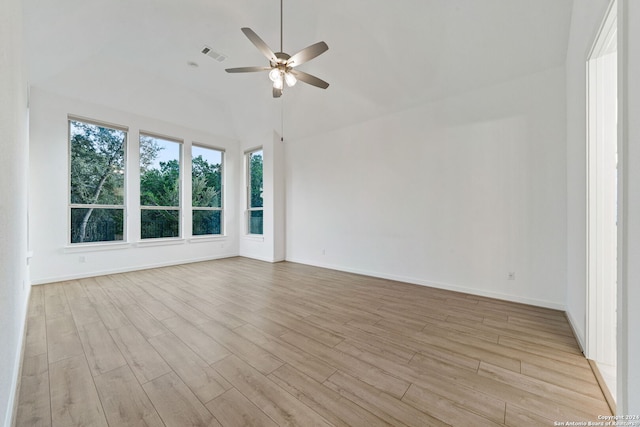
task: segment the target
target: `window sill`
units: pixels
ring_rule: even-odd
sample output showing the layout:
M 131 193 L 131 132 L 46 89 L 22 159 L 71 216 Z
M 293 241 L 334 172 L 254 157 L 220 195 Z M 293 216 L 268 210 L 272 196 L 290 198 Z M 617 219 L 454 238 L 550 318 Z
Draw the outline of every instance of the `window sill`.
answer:
M 136 247 L 149 247 L 158 246 L 177 245 L 184 244 L 186 239 L 180 238 L 155 238 L 153 239 L 144 240 L 136 243 Z
M 245 240 L 255 241 L 259 242 L 263 242 L 264 240 L 264 235 L 244 235 L 243 238 Z
M 90 252 L 112 250 L 123 249 L 131 246 L 131 243 L 127 242 L 106 242 L 102 243 L 82 243 L 70 245 L 63 248 L 63 252 L 67 253 Z
M 193 236 L 187 240 L 190 243 L 198 243 L 213 242 L 226 241 L 228 236 L 224 235 L 202 235 L 200 236 Z

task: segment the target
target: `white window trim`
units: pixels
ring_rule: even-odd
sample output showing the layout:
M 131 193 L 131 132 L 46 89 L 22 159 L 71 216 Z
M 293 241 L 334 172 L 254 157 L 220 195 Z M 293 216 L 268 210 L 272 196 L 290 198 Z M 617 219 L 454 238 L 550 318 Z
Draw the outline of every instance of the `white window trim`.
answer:
M 67 176 L 68 180 L 67 187 L 68 191 L 67 222 L 67 244 L 63 250 L 77 247 L 87 251 L 86 247 L 94 250 L 101 250 L 116 249 L 121 247 L 130 245 L 128 238 L 127 203 L 128 176 L 127 171 L 128 165 L 129 127 L 121 125 L 93 119 L 77 115 L 67 114 L 67 149 L 68 171 Z M 123 191 L 123 204 L 119 205 L 89 204 L 83 204 L 71 203 L 71 122 L 74 121 L 124 132 L 125 136 L 123 151 L 124 170 Z M 123 209 L 123 227 L 122 240 L 91 242 L 79 242 L 75 243 L 71 242 L 71 213 L 72 209 Z
M 184 225 L 183 212 L 184 208 L 183 204 L 184 182 L 184 140 L 179 138 L 169 136 L 157 133 L 140 130 L 138 133 L 138 152 L 140 152 L 140 139 L 144 136 L 158 139 L 179 144 L 179 195 L 178 193 L 179 206 L 165 206 L 143 205 L 140 201 L 139 210 L 178 210 L 178 223 L 179 231 L 178 236 L 172 237 L 157 237 L 143 238 L 141 234 L 142 231 L 140 227 L 140 233 L 136 246 L 153 246 L 166 244 L 170 244 L 177 241 L 184 242 Z M 141 186 L 141 178 L 138 185 Z
M 245 178 L 245 202 L 246 206 L 244 223 L 245 231 L 244 236 L 250 238 L 259 238 L 264 236 L 264 198 L 262 207 L 251 207 L 251 177 L 250 158 L 251 154 L 261 151 L 262 152 L 263 166 L 263 192 L 264 190 L 264 151 L 263 147 L 258 147 L 245 151 L 245 171 L 246 169 Z M 250 233 L 249 220 L 250 222 L 250 213 L 255 211 L 259 211 L 263 212 L 263 233 L 261 234 Z
M 221 170 L 220 193 L 221 207 L 193 207 L 193 197 L 191 194 L 191 217 L 193 221 L 193 211 L 200 210 L 204 211 L 209 210 L 213 211 L 217 210 L 221 212 L 221 234 L 213 234 L 193 235 L 193 222 L 190 231 L 191 238 L 188 240 L 195 239 L 198 241 L 202 241 L 207 238 L 215 238 L 226 237 L 225 210 L 226 203 L 225 202 L 226 193 L 225 182 L 225 171 L 226 153 L 225 149 L 194 142 L 191 146 L 220 152 L 221 156 Z M 193 163 L 193 150 L 191 150 L 191 160 Z M 193 186 L 193 180 L 191 176 L 191 183 Z

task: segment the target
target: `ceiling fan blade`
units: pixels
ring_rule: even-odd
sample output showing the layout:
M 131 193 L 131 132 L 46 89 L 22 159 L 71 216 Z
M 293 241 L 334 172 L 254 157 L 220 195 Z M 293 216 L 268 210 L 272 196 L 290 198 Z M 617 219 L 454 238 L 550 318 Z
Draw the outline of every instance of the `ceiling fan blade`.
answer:
M 287 61 L 287 66 L 294 67 L 298 66 L 320 55 L 325 52 L 329 49 L 328 45 L 323 41 L 322 41 L 307 47 L 290 57 Z
M 253 67 L 245 67 L 231 68 L 226 69 L 224 70 L 228 73 L 240 73 L 255 72 L 266 71 L 272 69 L 269 67 L 251 66 Z
M 326 82 L 314 76 L 304 72 L 297 70 L 292 69 L 292 70 L 288 71 L 295 76 L 299 80 L 306 83 L 320 88 L 325 89 L 329 87 L 329 83 Z
M 264 56 L 272 62 L 275 63 L 277 62 L 277 58 L 273 51 L 267 45 L 254 31 L 247 27 L 240 28 L 245 35 L 258 49 Z
M 274 87 L 273 90 L 273 96 L 274 98 L 278 98 L 282 96 L 283 90 L 282 88 L 279 89 Z

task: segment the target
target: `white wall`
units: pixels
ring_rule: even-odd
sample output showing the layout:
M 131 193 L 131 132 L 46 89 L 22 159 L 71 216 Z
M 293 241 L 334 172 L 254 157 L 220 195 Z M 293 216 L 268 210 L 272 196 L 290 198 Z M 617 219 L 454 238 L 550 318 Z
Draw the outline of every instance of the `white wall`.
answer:
M 287 256 L 288 260 L 564 309 L 567 274 L 566 226 L 565 68 L 557 68 L 321 135 L 286 142 L 287 186 Z M 516 280 L 507 280 L 509 272 L 515 272 Z
M 640 325 L 640 142 L 640 83 L 638 79 L 640 72 L 640 4 L 635 0 L 619 0 L 618 24 L 619 28 L 620 85 L 621 139 L 622 166 L 621 179 L 622 221 L 624 232 L 619 252 L 619 278 L 618 383 L 618 413 L 624 414 L 640 415 L 640 335 L 637 330 Z
M 11 425 L 11 421 L 19 370 L 29 286 L 27 259 L 27 222 L 28 202 L 27 198 L 28 136 L 27 89 L 22 63 L 22 2 L 18 0 L 9 0 L 0 2 L 0 92 L 1 96 L 0 109 L 0 298 L 0 425 L 7 427 Z
M 237 211 L 241 156 L 235 141 L 161 121 L 75 100 L 32 88 L 31 93 L 30 145 L 31 149 L 30 162 L 31 249 L 34 253 L 31 266 L 32 283 L 42 283 L 151 267 L 233 256 L 238 255 L 238 215 Z M 184 153 L 189 153 L 192 142 L 226 149 L 224 161 L 226 237 L 218 238 L 190 238 L 190 218 L 184 218 L 183 239 L 176 244 L 157 245 L 150 241 L 139 243 L 139 197 L 137 172 L 138 166 L 137 142 L 140 130 L 183 139 L 184 143 Z M 105 251 L 106 245 L 95 245 L 91 247 L 69 247 L 68 212 L 68 137 L 67 118 L 69 114 L 129 127 L 128 174 L 132 190 L 127 195 L 129 206 L 130 244 Z M 183 189 L 183 203 L 190 198 L 190 187 Z M 187 154 L 184 173 L 189 174 Z

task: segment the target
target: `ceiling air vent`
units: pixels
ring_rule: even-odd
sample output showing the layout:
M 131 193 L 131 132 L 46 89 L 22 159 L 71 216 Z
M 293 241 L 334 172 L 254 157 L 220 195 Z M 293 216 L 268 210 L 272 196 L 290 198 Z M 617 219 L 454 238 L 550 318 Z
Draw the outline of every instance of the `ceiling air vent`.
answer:
M 213 51 L 212 49 L 206 46 L 205 45 L 201 51 L 201 52 L 219 62 L 224 62 L 227 58 L 227 56 L 218 52 Z

